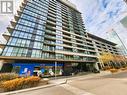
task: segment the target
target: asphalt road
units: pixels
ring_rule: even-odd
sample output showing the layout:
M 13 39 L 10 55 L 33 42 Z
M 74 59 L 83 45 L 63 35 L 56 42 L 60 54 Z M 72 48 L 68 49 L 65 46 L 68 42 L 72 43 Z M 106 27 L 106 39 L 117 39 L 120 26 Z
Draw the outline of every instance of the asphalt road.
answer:
M 127 95 L 127 72 L 124 72 L 116 74 L 101 76 L 100 78 L 100 76 L 87 79 L 86 80 L 85 75 L 83 80 L 83 78 L 76 80 L 78 79 L 72 79 L 69 83 L 56 86 L 48 88 L 36 90 L 22 93 L 18 93 L 17 95 Z

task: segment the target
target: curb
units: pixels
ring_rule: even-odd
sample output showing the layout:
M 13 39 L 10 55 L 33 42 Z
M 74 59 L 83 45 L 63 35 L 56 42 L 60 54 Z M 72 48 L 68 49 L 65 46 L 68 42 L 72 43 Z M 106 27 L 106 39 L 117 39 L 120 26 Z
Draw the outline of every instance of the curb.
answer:
M 0 93 L 0 95 L 8 95 L 17 94 L 18 95 L 18 93 L 21 93 L 29 91 L 36 90 L 44 88 L 47 88 L 55 86 L 62 84 L 65 84 L 65 82 L 61 82 L 63 83 L 55 84 L 51 84 L 37 87 L 29 88 L 15 91 L 8 92 L 2 93 Z

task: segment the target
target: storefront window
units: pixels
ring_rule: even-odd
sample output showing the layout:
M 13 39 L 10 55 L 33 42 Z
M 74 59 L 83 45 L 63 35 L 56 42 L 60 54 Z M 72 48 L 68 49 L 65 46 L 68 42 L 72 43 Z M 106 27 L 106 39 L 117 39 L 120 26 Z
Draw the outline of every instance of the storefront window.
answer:
M 27 75 L 29 72 L 30 74 L 29 75 L 34 75 L 38 76 L 38 74 L 42 77 L 46 77 L 55 76 L 55 74 L 58 76 L 63 75 L 63 63 L 57 63 L 56 68 L 56 72 L 55 69 L 55 63 L 13 63 L 13 68 L 12 72 L 15 72 L 21 75 L 22 76 L 23 75 Z
M 12 72 L 17 73 L 21 72 L 20 71 L 20 66 L 15 66 L 14 68 L 13 66 Z

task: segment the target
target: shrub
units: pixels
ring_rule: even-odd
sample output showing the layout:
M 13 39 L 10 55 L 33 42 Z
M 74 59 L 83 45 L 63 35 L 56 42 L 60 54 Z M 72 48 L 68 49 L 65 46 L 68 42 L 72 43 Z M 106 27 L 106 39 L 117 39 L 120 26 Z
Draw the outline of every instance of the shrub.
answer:
M 44 79 L 40 81 L 40 85 L 44 85 L 48 84 L 49 79 L 48 78 L 44 78 Z
M 118 72 L 118 69 L 110 69 L 111 74 L 112 73 L 114 73 Z
M 12 80 L 6 81 L 0 84 L 2 85 L 0 87 L 5 91 L 11 91 L 21 89 L 30 87 L 37 86 L 41 79 L 39 77 L 33 76 L 32 77 L 22 78 L 17 78 Z
M 126 70 L 126 68 L 121 68 L 122 71 Z
M 19 77 L 18 74 L 12 73 L 1 73 L 0 76 L 0 83 L 2 81 L 6 81 L 14 79 Z

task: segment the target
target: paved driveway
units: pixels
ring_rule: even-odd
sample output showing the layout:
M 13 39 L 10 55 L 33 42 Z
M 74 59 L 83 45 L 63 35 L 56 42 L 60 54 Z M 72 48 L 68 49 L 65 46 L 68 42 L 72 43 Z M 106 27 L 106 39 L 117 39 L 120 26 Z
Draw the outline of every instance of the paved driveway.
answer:
M 121 73 L 110 75 L 100 76 L 96 77 L 96 76 L 92 78 L 88 78 L 86 79 L 85 77 L 77 80 L 78 79 L 73 79 L 66 84 L 58 85 L 53 87 L 41 89 L 27 92 L 21 93 L 16 94 L 19 95 L 127 95 L 127 72 L 123 72 Z
M 83 80 L 74 81 L 68 84 L 70 85 L 86 91 L 92 93 L 96 95 L 127 95 L 127 72 L 123 72 L 123 73 L 116 74 L 103 76 L 104 77 L 97 77 L 89 79 L 83 79 L 85 80 L 81 79 Z

